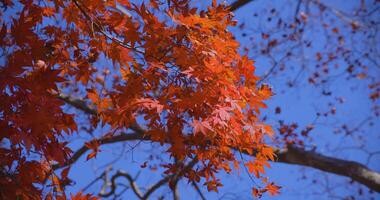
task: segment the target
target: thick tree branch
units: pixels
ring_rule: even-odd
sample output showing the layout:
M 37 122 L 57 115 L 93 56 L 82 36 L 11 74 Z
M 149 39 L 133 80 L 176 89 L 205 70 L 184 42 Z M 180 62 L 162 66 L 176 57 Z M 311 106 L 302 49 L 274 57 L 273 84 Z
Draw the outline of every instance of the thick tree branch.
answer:
M 317 153 L 313 151 L 309 151 L 295 147 L 289 147 L 286 149 L 279 149 L 275 150 L 278 158 L 277 162 L 290 164 L 294 164 L 311 167 L 323 171 L 345 176 L 355 181 L 360 183 L 377 192 L 380 192 L 380 173 L 372 170 L 361 164 L 353 161 L 349 161 L 326 156 Z M 145 135 L 143 130 L 137 125 L 135 125 L 130 128 L 136 132 L 132 134 L 123 134 L 101 139 L 97 140 L 101 144 L 108 144 L 125 141 L 138 140 L 144 140 L 151 141 L 149 136 Z M 70 165 L 79 159 L 88 150 L 88 148 L 84 146 L 74 153 L 74 154 L 66 164 L 62 166 L 55 165 L 52 169 L 55 169 Z M 87 108 L 82 109 L 82 106 L 74 106 L 77 105 L 85 105 L 85 103 L 75 104 L 72 102 L 78 102 L 82 100 L 74 100 L 70 98 L 60 98 L 67 103 L 77 108 L 85 111 Z M 246 154 L 248 152 L 242 152 Z
M 230 11 L 234 11 L 238 9 L 251 2 L 252 1 L 254 0 L 238 0 L 236 1 L 230 5 Z
M 361 164 L 356 162 L 344 160 L 322 155 L 313 151 L 307 151 L 303 149 L 295 147 L 290 147 L 283 150 L 279 150 L 277 153 L 278 158 L 278 162 L 308 166 L 319 170 L 336 174 L 348 177 L 355 181 L 365 185 L 369 188 L 377 192 L 380 192 L 380 173 L 376 172 Z

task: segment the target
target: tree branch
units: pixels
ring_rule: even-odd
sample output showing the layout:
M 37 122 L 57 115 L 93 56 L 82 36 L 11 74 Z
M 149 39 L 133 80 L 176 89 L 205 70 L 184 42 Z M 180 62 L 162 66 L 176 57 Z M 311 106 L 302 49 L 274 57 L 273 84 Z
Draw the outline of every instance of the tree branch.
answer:
M 360 183 L 377 192 L 380 192 L 380 173 L 372 170 L 357 162 L 344 160 L 326 156 L 312 151 L 308 151 L 301 148 L 293 147 L 290 146 L 286 149 L 275 149 L 278 158 L 277 162 L 307 166 L 323 171 L 340 175 L 350 178 L 355 181 Z M 136 132 L 132 134 L 123 134 L 101 139 L 97 141 L 101 144 L 108 144 L 125 141 L 138 140 L 144 140 L 151 141 L 148 135 L 144 135 L 145 131 L 136 124 L 131 127 L 130 128 Z M 62 166 L 54 165 L 52 169 L 57 169 L 72 164 L 77 161 L 88 149 L 85 145 L 73 154 L 69 161 Z M 74 104 L 73 101 L 78 103 L 82 100 L 76 100 L 69 98 L 60 98 L 67 103 L 75 107 L 84 111 L 88 109 L 85 107 L 81 107 L 86 103 Z M 80 106 L 74 106 L 76 105 L 82 105 Z M 246 154 L 248 152 L 242 152 Z
M 355 181 L 365 185 L 369 188 L 377 192 L 380 192 L 380 173 L 377 172 L 370 169 L 364 165 L 357 162 L 350 161 L 344 160 L 322 155 L 313 151 L 307 151 L 303 149 L 295 147 L 287 147 L 289 148 L 277 151 L 278 162 L 308 166 L 326 172 L 328 172 L 348 177 Z
M 148 199 L 148 198 L 152 193 L 163 185 L 167 183 L 172 177 L 173 176 L 166 176 L 166 177 L 162 179 L 148 189 L 146 193 L 144 195 L 142 199 Z
M 117 173 L 112 176 L 111 181 L 111 189 L 108 193 L 102 194 L 99 195 L 102 197 L 108 197 L 115 193 L 116 187 L 116 179 L 119 177 L 123 177 L 127 179 L 128 180 L 133 191 L 139 199 L 143 199 L 143 196 L 137 185 L 135 181 L 132 177 L 131 175 L 126 172 L 121 171 L 117 171 Z
M 96 108 L 95 108 L 92 106 L 88 106 L 88 105 L 85 101 L 80 99 L 76 99 L 66 95 L 60 94 L 56 96 L 58 97 L 57 98 L 62 100 L 66 103 L 90 115 L 98 115 Z M 128 128 L 134 131 L 136 133 L 143 134 L 146 132 L 136 123 L 132 123 Z
M 180 200 L 180 197 L 178 189 L 177 184 L 175 184 L 173 190 L 172 188 L 173 196 L 173 200 Z
M 62 100 L 66 103 L 86 113 L 87 114 L 93 115 L 97 115 L 97 110 L 89 106 L 88 105 L 85 101 L 79 99 L 75 99 L 69 96 L 60 94 L 56 96 L 58 97 L 57 98 Z
M 228 10 L 233 11 L 234 11 L 238 9 L 251 2 L 252 1 L 254 0 L 238 0 L 236 1 L 230 5 L 230 9 Z
M 96 141 L 101 145 L 105 144 L 109 144 L 126 141 L 139 140 L 149 140 L 149 138 L 138 132 L 139 133 L 126 134 L 122 134 L 110 137 L 103 138 Z M 74 163 L 84 154 L 90 149 L 84 145 L 81 148 L 76 151 L 66 163 L 62 165 L 58 165 L 58 164 L 52 166 L 53 170 L 59 169 L 65 167 Z
M 149 197 L 152 193 L 163 185 L 167 183 L 171 180 L 177 181 L 182 177 L 185 172 L 193 168 L 193 166 L 199 161 L 197 160 L 199 159 L 195 158 L 187 164 L 184 168 L 175 174 L 168 176 L 162 179 L 151 187 L 150 187 L 142 198 L 143 199 L 145 200 L 149 198 Z
M 196 182 L 192 181 L 192 184 L 195 189 L 199 195 L 202 200 L 206 200 L 206 198 L 203 194 L 201 190 L 197 184 Z

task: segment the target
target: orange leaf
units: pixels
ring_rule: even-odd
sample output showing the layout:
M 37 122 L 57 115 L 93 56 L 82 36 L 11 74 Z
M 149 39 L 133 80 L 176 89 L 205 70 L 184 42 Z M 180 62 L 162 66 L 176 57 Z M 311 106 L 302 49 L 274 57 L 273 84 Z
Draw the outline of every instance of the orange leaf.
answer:
M 269 192 L 269 194 L 273 196 L 279 194 L 279 189 L 282 187 L 275 185 L 273 184 L 275 183 L 271 183 L 267 185 L 266 185 L 265 189 Z
M 262 196 L 262 192 L 256 188 L 252 188 L 252 195 L 256 198 L 260 198 Z
M 90 194 L 85 194 L 85 196 L 81 190 L 80 192 L 79 192 L 74 196 L 75 195 L 71 194 L 71 199 L 74 200 L 96 200 L 99 198 L 91 196 Z
M 86 159 L 87 160 L 92 159 L 90 158 L 96 157 L 97 153 L 98 152 L 94 151 L 89 154 L 88 155 Z

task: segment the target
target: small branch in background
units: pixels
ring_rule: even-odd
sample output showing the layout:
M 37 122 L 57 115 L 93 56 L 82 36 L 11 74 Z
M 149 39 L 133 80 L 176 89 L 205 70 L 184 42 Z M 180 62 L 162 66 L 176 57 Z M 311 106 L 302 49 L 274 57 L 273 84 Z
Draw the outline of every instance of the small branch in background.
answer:
M 87 114 L 93 115 L 97 115 L 97 113 L 96 109 L 89 106 L 88 105 L 84 100 L 76 99 L 73 98 L 67 95 L 60 94 L 56 96 L 60 99 L 64 101 L 66 103 L 86 113 Z
M 94 25 L 96 29 L 107 38 L 118 44 L 123 47 L 129 49 L 137 51 L 135 52 L 140 52 L 138 51 L 130 46 L 131 45 L 126 44 L 121 40 L 113 36 L 109 33 L 106 30 L 101 24 L 98 19 L 91 16 L 89 15 L 91 14 L 87 13 L 86 8 L 82 7 L 82 6 L 78 1 L 74 0 L 73 1 L 74 4 L 86 18 L 91 24 L 89 24 L 92 28 Z M 143 53 L 142 51 L 141 53 Z
M 108 166 L 110 167 L 107 167 L 105 171 L 102 174 L 92 181 L 86 186 L 81 190 L 84 191 L 85 191 L 90 187 L 96 182 L 101 179 L 103 179 L 104 182 L 108 182 L 108 173 L 112 170 L 112 166 Z M 103 191 L 103 188 L 102 189 Z
M 176 186 L 179 180 L 184 174 L 187 171 L 193 167 L 193 166 L 199 161 L 195 158 L 175 174 L 167 176 L 162 179 L 153 185 L 143 194 L 136 183 L 137 176 L 134 178 L 126 172 L 122 171 L 117 171 L 117 173 L 112 176 L 110 180 L 107 178 L 109 171 L 113 168 L 107 168 L 98 178 L 93 181 L 87 186 L 84 188 L 86 189 L 96 182 L 98 180 L 102 178 L 105 179 L 101 190 L 98 195 L 105 198 L 115 194 L 117 185 L 116 180 L 117 178 L 122 177 L 126 178 L 128 180 L 130 187 L 138 198 L 142 200 L 148 200 L 151 195 L 158 189 L 171 181 L 174 181 L 174 188 L 171 188 L 173 192 L 173 200 L 179 200 L 179 194 Z M 106 189 L 110 186 L 110 191 L 106 193 Z
M 365 24 L 358 21 L 347 14 L 339 10 L 327 5 L 322 3 L 321 1 L 317 0 L 312 0 L 313 3 L 319 6 L 324 9 L 326 9 L 348 24 L 357 28 L 365 26 Z
M 132 176 L 126 172 L 122 171 L 119 171 L 111 177 L 111 186 L 110 184 L 111 190 L 107 193 L 101 193 L 104 192 L 105 191 L 101 191 L 99 194 L 99 196 L 104 197 L 108 197 L 114 194 L 115 194 L 116 188 L 116 179 L 120 177 L 122 177 L 126 178 L 129 182 L 132 189 L 135 194 L 139 199 L 143 199 L 143 197 L 142 193 L 136 183 L 134 178 L 132 178 Z M 107 184 L 108 186 L 108 183 L 104 183 Z
M 196 182 L 193 181 L 191 182 L 193 186 L 199 195 L 202 200 L 206 200 L 206 198 L 199 187 Z
M 163 185 L 167 183 L 172 180 L 178 182 L 179 179 L 183 176 L 185 172 L 193 168 L 194 166 L 198 161 L 198 160 L 199 159 L 195 158 L 190 162 L 180 171 L 175 174 L 168 176 L 162 179 L 155 184 L 149 188 L 143 197 L 144 200 L 148 199 L 149 197 L 152 193 Z
M 148 140 L 148 137 L 147 137 L 140 133 L 136 133 L 128 134 L 122 133 L 122 134 L 110 137 L 106 137 L 101 139 L 98 139 L 97 142 L 101 145 L 106 144 L 110 144 L 124 141 L 141 140 Z M 82 155 L 86 153 L 89 149 L 87 146 L 83 145 L 81 148 L 76 151 L 66 163 L 62 165 L 56 164 L 52 166 L 53 170 L 56 170 L 72 164 L 76 162 Z
M 104 172 L 103 179 L 104 184 L 102 186 L 100 193 L 105 193 L 106 190 L 109 185 L 109 177 L 108 175 L 112 168 L 110 169 L 107 168 Z
M 86 113 L 86 114 L 95 115 L 95 116 L 99 114 L 94 106 L 89 106 L 84 100 L 80 99 L 76 99 L 69 96 L 67 95 L 59 94 L 58 93 L 57 98 L 62 100 L 66 103 Z M 145 132 L 138 124 L 134 123 L 129 126 L 130 129 L 137 133 L 143 134 Z
M 302 0 L 298 0 L 295 12 L 294 19 L 298 19 L 297 18 L 300 8 Z
M 167 176 L 159 181 L 148 189 L 146 193 L 144 195 L 142 199 L 148 199 L 151 194 L 156 190 L 165 184 L 169 182 L 169 181 L 173 176 L 172 174 L 171 176 Z

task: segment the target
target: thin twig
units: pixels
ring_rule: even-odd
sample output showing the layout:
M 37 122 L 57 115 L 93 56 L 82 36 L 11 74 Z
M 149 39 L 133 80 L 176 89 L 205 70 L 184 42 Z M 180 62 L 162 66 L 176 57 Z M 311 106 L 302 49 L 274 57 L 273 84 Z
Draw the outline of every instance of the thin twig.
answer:
M 206 200 L 206 198 L 199 187 L 196 183 L 197 182 L 192 181 L 192 184 L 195 189 L 199 195 L 202 200 Z

